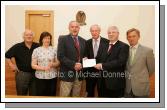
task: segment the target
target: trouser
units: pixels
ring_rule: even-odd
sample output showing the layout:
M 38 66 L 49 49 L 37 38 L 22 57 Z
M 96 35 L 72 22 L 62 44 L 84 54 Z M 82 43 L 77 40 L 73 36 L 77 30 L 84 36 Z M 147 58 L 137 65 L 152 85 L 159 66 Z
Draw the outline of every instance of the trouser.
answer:
M 79 79 L 74 79 L 76 80 L 72 82 L 62 81 L 60 81 L 60 96 L 63 97 L 69 97 L 70 96 L 75 97 L 79 97 L 80 95 L 80 93 L 82 81 L 77 80 Z
M 103 95 L 102 91 L 103 93 L 102 88 L 103 87 L 101 83 L 103 82 L 99 83 L 98 81 L 101 79 L 97 78 L 87 78 L 86 81 L 86 85 L 87 97 L 95 97 L 95 88 L 97 84 L 98 97 L 102 97 L 102 93 Z
M 56 96 L 56 90 L 57 78 L 49 79 L 40 79 L 36 78 L 36 95 L 39 96 Z
M 32 96 L 36 95 L 35 92 L 36 92 L 35 89 L 35 79 L 34 81 L 35 77 L 34 73 L 29 72 L 17 71 L 15 77 L 16 83 L 16 87 L 17 95 L 27 95 L 29 92 L 29 95 L 34 95 Z
M 133 91 L 131 89 L 130 93 L 125 93 L 125 98 L 148 98 L 150 96 L 138 96 L 134 95 Z
M 106 84 L 105 78 L 101 78 L 101 82 L 100 80 L 101 84 L 100 82 L 101 85 L 100 85 L 102 92 L 101 91 L 102 95 L 101 93 L 102 97 L 111 98 L 120 98 L 124 97 L 125 89 L 126 88 L 115 88 L 111 89 L 107 87 L 107 82 Z
M 118 89 L 113 90 L 109 89 L 106 88 L 104 92 L 104 97 L 109 98 L 119 98 L 124 97 L 124 88 Z

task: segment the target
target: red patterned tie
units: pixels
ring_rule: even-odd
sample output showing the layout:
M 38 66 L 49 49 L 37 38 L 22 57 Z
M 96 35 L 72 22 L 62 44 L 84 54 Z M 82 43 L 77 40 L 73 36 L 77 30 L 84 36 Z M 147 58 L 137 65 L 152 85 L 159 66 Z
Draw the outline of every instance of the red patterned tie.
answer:
M 109 44 L 109 45 L 108 53 L 112 53 L 111 52 L 113 45 L 114 44 Z
M 80 62 L 80 48 L 79 43 L 76 37 L 73 37 L 74 41 L 74 45 L 77 51 L 77 61 Z

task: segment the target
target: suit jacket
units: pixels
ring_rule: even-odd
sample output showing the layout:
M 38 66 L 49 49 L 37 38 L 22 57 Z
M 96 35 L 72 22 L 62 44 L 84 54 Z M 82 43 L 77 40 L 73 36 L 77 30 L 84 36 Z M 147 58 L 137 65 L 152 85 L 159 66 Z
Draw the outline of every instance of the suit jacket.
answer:
M 133 64 L 131 65 L 129 64 L 129 60 L 128 60 L 126 68 L 127 74 L 128 72 L 129 77 L 126 78 L 126 92 L 129 93 L 132 89 L 133 94 L 137 96 L 148 96 L 149 94 L 149 74 L 154 73 L 155 69 L 155 61 L 153 53 L 153 50 L 149 48 L 145 47 L 141 45 L 139 45 L 136 51 L 136 53 L 134 57 Z
M 102 37 L 101 37 L 99 46 L 97 54 L 98 55 L 94 58 L 96 59 L 96 63 L 100 63 L 104 62 L 106 55 L 104 54 L 107 50 L 108 46 L 107 48 L 109 42 L 110 41 L 106 39 Z M 93 44 L 93 39 L 89 39 L 88 41 L 87 39 L 85 53 L 85 57 L 87 57 L 89 59 L 94 59 L 93 45 L 92 42 Z M 89 67 L 91 68 L 87 68 L 83 70 L 90 73 L 89 75 L 90 76 L 90 74 L 96 73 L 95 74 L 99 72 L 101 72 L 93 67 Z M 93 77 L 89 77 L 92 78 L 93 78 Z
M 76 76 L 76 71 L 74 69 L 75 64 L 77 61 L 77 49 L 75 48 L 74 41 L 71 35 L 63 35 L 65 36 L 60 36 L 58 40 L 58 49 L 57 56 L 60 61 L 60 78 L 61 80 L 71 82 L 75 80 Z M 80 48 L 80 61 L 83 61 L 82 60 L 83 56 L 84 58 L 85 42 L 86 42 L 85 39 L 84 39 L 79 36 L 78 35 L 78 39 Z M 80 80 L 83 78 L 79 77 L 79 81 Z M 79 62 L 81 63 L 83 62 L 81 62 Z
M 105 81 L 105 85 L 107 89 L 113 90 L 125 88 L 125 71 L 126 63 L 128 58 L 129 52 L 129 46 L 126 44 L 118 40 L 114 45 L 113 44 L 112 51 L 109 53 L 108 53 L 104 62 L 103 64 L 102 62 L 103 73 L 103 77 Z M 109 48 L 109 43 L 108 46 Z

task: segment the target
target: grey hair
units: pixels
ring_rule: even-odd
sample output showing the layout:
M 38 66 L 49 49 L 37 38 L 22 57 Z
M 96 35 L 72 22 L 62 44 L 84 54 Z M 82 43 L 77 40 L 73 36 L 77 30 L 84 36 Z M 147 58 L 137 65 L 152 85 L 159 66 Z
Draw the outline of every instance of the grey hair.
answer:
M 108 32 L 110 30 L 117 30 L 115 31 L 119 32 L 119 28 L 118 30 L 117 26 L 109 26 L 108 28 Z
M 75 24 L 76 22 L 79 27 L 80 25 L 77 21 L 73 20 L 69 22 L 69 27 L 71 24 L 71 23 L 75 22 Z
M 101 27 L 97 24 L 93 24 L 95 25 L 91 25 L 90 30 L 90 32 L 93 27 L 98 27 L 99 31 L 101 31 Z

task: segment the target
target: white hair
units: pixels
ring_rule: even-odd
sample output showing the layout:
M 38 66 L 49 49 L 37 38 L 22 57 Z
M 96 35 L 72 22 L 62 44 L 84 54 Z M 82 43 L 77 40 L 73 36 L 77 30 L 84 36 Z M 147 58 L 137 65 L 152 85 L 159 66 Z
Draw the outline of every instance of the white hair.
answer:
M 118 26 L 109 26 L 108 28 L 108 32 L 110 30 L 116 30 L 118 33 L 119 31 L 117 27 Z
M 96 27 L 100 30 L 98 31 L 101 31 L 101 27 L 97 24 L 93 24 L 95 25 L 91 25 L 90 30 L 94 27 Z

